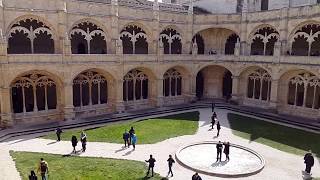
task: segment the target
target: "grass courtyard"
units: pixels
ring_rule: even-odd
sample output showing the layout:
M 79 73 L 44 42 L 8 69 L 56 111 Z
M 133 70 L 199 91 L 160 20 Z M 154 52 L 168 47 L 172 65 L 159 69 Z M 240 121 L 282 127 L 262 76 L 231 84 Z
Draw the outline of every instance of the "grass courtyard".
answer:
M 138 121 L 129 121 L 110 124 L 105 126 L 93 129 L 89 129 L 85 130 L 88 137 L 88 141 L 95 142 L 123 143 L 122 135 L 127 128 L 128 131 L 132 125 L 135 130 L 138 139 L 137 144 L 151 144 L 155 143 L 160 142 L 167 139 L 184 135 L 191 135 L 196 133 L 198 129 L 199 114 L 198 110 L 193 112 L 190 112 L 173 115 L 150 119 Z M 80 136 L 81 130 L 67 130 L 62 133 L 62 140 L 70 141 L 72 136 L 73 135 Z M 55 133 L 42 137 L 48 139 L 56 139 Z
M 39 180 L 41 178 L 37 172 L 38 164 L 40 162 L 40 158 L 44 158 L 48 162 L 49 172 L 49 179 L 58 180 L 103 180 L 107 179 L 114 180 L 122 180 L 126 179 L 135 180 L 141 180 L 146 179 L 145 177 L 147 169 L 145 163 L 136 161 L 128 160 L 122 160 L 103 158 L 93 158 L 72 156 L 68 157 L 63 157 L 60 155 L 46 154 L 42 153 L 20 152 L 15 152 L 11 151 L 10 153 L 14 160 L 17 168 L 23 180 L 28 180 L 28 176 L 31 170 L 35 170 Z M 151 180 L 159 180 L 163 178 L 158 175 L 160 174 L 155 174 L 155 177 L 149 179 Z
M 286 152 L 298 155 L 305 155 L 306 151 L 311 150 L 318 157 L 320 157 L 320 134 L 318 134 L 288 127 L 256 119 L 232 113 L 228 113 L 228 118 L 233 134 L 249 140 L 264 144 L 276 149 Z

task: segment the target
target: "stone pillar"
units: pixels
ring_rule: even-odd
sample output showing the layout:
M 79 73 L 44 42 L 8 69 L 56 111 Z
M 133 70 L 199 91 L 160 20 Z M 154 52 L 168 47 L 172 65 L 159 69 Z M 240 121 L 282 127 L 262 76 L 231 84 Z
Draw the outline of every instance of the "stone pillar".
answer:
M 276 109 L 278 104 L 278 92 L 279 80 L 277 79 L 273 79 L 271 85 L 271 89 L 270 100 L 269 104 L 272 109 Z
M 238 102 L 239 102 L 240 97 L 239 96 L 239 83 L 240 79 L 239 76 L 232 76 L 232 100 Z
M 63 54 L 66 56 L 70 56 L 72 54 L 71 47 L 71 41 L 68 36 L 68 32 L 67 34 L 66 32 L 65 37 L 63 41 L 63 46 L 64 46 L 63 50 Z
M 1 88 L 0 89 L 0 97 L 1 113 L 1 117 L 0 126 L 5 127 L 9 127 L 14 125 L 13 117 L 12 116 L 12 112 L 11 99 L 10 88 L 8 87 L 3 87 Z
M 0 39 L 0 56 L 7 56 L 7 49 L 8 45 L 5 37 L 3 36 L 1 36 Z
M 196 75 L 191 75 L 189 76 L 190 84 L 189 82 L 190 86 L 189 88 L 190 96 L 190 101 L 195 101 L 197 100 L 196 93 Z
M 156 104 L 157 107 L 162 107 L 164 105 L 163 96 L 163 78 L 159 79 L 156 80 L 156 85 L 157 89 L 155 90 L 157 90 L 156 95 L 157 93 L 156 98 L 157 98 L 156 101 L 157 101 Z
M 235 43 L 234 55 L 236 56 L 240 56 L 240 47 L 241 49 L 240 40 L 238 37 L 236 44 Z
M 73 103 L 73 88 L 72 83 L 65 83 L 64 90 L 64 110 L 63 108 L 64 114 L 64 120 L 75 120 L 75 115 Z
M 123 80 L 121 79 L 119 80 L 115 80 L 116 92 L 116 96 L 115 101 L 116 111 L 119 112 L 123 112 L 125 109 L 123 98 Z

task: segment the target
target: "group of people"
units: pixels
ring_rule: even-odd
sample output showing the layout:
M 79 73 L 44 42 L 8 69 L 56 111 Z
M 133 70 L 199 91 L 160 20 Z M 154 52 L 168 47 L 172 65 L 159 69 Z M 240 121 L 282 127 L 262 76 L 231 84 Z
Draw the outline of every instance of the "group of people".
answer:
M 229 156 L 230 150 L 230 144 L 231 143 L 227 142 L 222 143 L 220 140 L 216 145 L 217 153 L 216 162 L 221 162 L 222 154 L 222 149 L 223 149 L 223 153 L 224 153 L 226 157 L 226 161 L 229 161 L 230 160 Z M 224 146 L 224 150 L 223 147 L 223 145 Z
M 131 127 L 129 131 L 129 133 L 126 129 L 125 132 L 123 134 L 124 145 L 126 145 L 123 147 L 128 147 L 129 149 L 130 145 L 132 145 L 134 150 L 135 150 L 135 146 L 137 142 L 137 137 L 135 133 L 135 131 L 133 127 Z
M 80 139 L 82 146 L 82 152 L 85 152 L 86 150 L 87 140 L 87 136 L 85 132 L 83 130 L 80 135 Z M 73 135 L 71 138 L 71 142 L 73 149 L 72 153 L 76 153 L 76 147 L 78 143 L 78 141 L 77 137 Z M 63 133 L 62 129 L 58 127 L 59 128 L 56 128 L 57 141 L 60 141 L 61 139 L 61 134 Z
M 154 168 L 156 160 L 155 159 L 151 154 L 150 157 L 147 161 L 146 159 L 145 162 L 146 162 L 150 165 L 148 165 L 148 170 L 146 176 L 147 177 L 149 176 L 150 170 L 151 172 L 151 177 L 155 176 L 154 175 Z M 168 173 L 167 177 L 168 176 L 171 174 L 171 177 L 173 177 L 173 173 L 172 168 L 174 162 L 175 164 L 175 160 L 172 157 L 172 155 L 169 155 L 169 158 L 167 160 L 169 170 Z
M 86 151 L 87 137 L 86 133 L 83 131 L 82 131 L 80 135 L 80 139 L 82 146 L 82 152 L 85 152 Z M 78 145 L 78 140 L 76 136 L 73 135 L 71 139 L 71 144 L 72 142 L 73 151 L 71 152 L 75 153 L 77 152 L 76 149 L 77 143 Z
M 214 129 L 214 125 L 216 124 L 217 130 L 217 135 L 216 136 L 218 137 L 220 133 L 221 127 L 220 123 L 217 119 L 217 115 L 215 111 L 213 111 L 213 113 L 211 117 L 211 129 L 213 130 Z

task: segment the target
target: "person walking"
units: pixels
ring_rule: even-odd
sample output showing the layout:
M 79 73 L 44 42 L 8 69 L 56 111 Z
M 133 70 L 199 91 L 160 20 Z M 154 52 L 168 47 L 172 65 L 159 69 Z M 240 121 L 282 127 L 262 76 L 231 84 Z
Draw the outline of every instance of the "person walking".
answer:
M 40 161 L 38 169 L 38 173 L 40 171 L 41 176 L 42 180 L 47 180 L 47 176 L 49 172 L 48 165 L 49 164 L 45 161 L 43 160 L 45 159 L 41 158 Z
M 309 175 L 311 173 L 311 169 L 314 164 L 314 158 L 312 154 L 312 152 L 310 149 L 309 152 L 305 154 L 304 159 L 304 163 L 306 164 L 305 173 L 306 171 Z
M 38 179 L 34 171 L 32 169 L 29 176 L 29 180 L 38 180 Z
M 171 177 L 173 177 L 172 166 L 174 162 L 175 164 L 175 161 L 172 157 L 172 155 L 169 155 L 168 161 L 167 159 L 169 169 L 168 173 L 168 177 L 169 176 L 171 172 Z
M 135 150 L 135 146 L 137 142 L 137 137 L 135 133 L 132 135 L 131 141 L 133 148 L 133 150 Z
M 221 122 L 217 121 L 217 138 L 219 136 L 220 130 L 221 128 L 220 123 Z
M 230 143 L 228 142 L 223 143 L 224 145 L 224 151 L 223 151 L 226 156 L 226 161 L 229 161 L 230 160 L 229 155 L 230 149 L 229 151 L 230 147 Z
M 214 129 L 214 127 L 216 119 L 217 116 L 215 112 L 214 112 L 212 116 L 211 117 L 211 129 Z
M 125 132 L 123 134 L 123 138 L 125 146 L 126 148 L 127 146 L 127 144 L 129 148 L 129 141 L 130 135 L 127 131 L 126 129 Z
M 152 157 L 152 156 L 151 154 L 149 160 L 145 160 L 145 162 L 149 163 L 148 170 L 146 176 L 146 178 L 149 174 L 149 173 L 151 169 L 152 175 L 151 177 L 155 176 L 154 175 L 154 168 L 156 160 Z
M 192 180 L 202 180 L 202 179 L 197 172 L 192 176 Z
M 133 127 L 131 127 L 129 131 L 130 138 L 129 143 L 130 143 L 128 147 L 130 147 L 130 145 L 132 144 L 131 140 L 132 142 L 132 137 L 134 133 L 135 135 L 135 131 Z
M 76 153 L 76 148 L 78 141 L 76 137 L 77 136 L 72 136 L 71 141 L 73 148 L 73 153 Z
M 86 133 L 83 131 L 82 131 L 80 136 L 80 140 L 82 145 L 82 152 L 85 152 L 86 151 L 87 137 Z
M 219 141 L 216 145 L 217 152 L 217 156 L 216 160 L 217 158 L 216 162 L 220 161 L 221 163 L 222 149 L 223 147 L 221 141 Z
M 57 141 L 60 141 L 61 139 L 61 135 L 62 131 L 58 126 L 56 129 Z

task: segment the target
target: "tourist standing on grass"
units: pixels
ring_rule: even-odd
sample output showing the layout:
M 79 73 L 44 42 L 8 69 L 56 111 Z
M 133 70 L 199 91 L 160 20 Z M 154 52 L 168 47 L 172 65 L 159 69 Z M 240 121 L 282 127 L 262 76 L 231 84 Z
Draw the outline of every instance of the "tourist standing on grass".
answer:
M 229 161 L 230 160 L 229 156 L 230 148 L 230 143 L 229 142 L 225 142 L 224 144 L 223 142 L 224 147 L 224 151 L 223 151 L 226 156 L 226 161 Z
M 130 135 L 127 131 L 126 129 L 125 132 L 123 134 L 123 138 L 125 146 L 126 148 L 127 146 L 127 144 L 129 148 L 129 141 Z
M 32 170 L 30 175 L 29 176 L 29 180 L 38 180 L 38 179 L 34 171 Z
M 192 176 L 192 180 L 202 180 L 202 179 L 197 172 Z
M 172 166 L 174 162 L 175 164 L 175 161 L 172 157 L 172 155 L 169 155 L 168 161 L 167 159 L 169 169 L 168 176 L 170 175 L 171 172 L 171 177 L 173 177 Z
M 132 147 L 133 145 L 133 150 L 135 150 L 135 146 L 137 142 L 137 138 L 136 134 L 133 134 L 131 139 Z
M 62 131 L 58 126 L 56 129 L 57 141 L 60 141 L 61 139 L 61 135 Z
M 309 175 L 311 173 L 311 169 L 314 164 L 314 158 L 312 154 L 312 152 L 310 149 L 309 152 L 305 154 L 304 159 L 304 163 L 306 164 L 305 173 L 306 171 Z
M 221 128 L 220 123 L 221 122 L 217 121 L 217 138 L 219 136 L 220 130 Z
M 42 180 L 47 180 L 47 176 L 49 172 L 48 167 L 48 163 L 46 161 L 45 162 L 43 158 L 39 159 L 41 160 L 39 164 L 38 171 L 38 172 L 40 171 L 41 176 Z
M 72 136 L 71 142 L 73 147 L 73 153 L 76 153 L 76 148 L 78 141 L 76 137 L 77 136 Z
M 83 131 L 82 130 L 80 137 L 80 138 L 82 145 L 82 152 L 85 152 L 86 151 L 87 137 L 86 133 Z
M 134 133 L 135 135 L 135 131 L 133 127 L 131 127 L 129 131 L 130 137 L 130 139 L 129 144 L 130 142 L 129 147 L 131 143 L 132 145 L 132 137 Z
M 220 161 L 221 163 L 222 149 L 223 147 L 221 141 L 220 141 L 216 144 L 217 154 L 216 162 Z
M 152 178 L 154 175 L 154 168 L 156 160 L 152 157 L 152 156 L 151 154 L 149 160 L 145 160 L 145 162 L 149 163 L 148 170 L 146 176 L 146 177 L 149 175 L 150 169 L 152 173 Z

